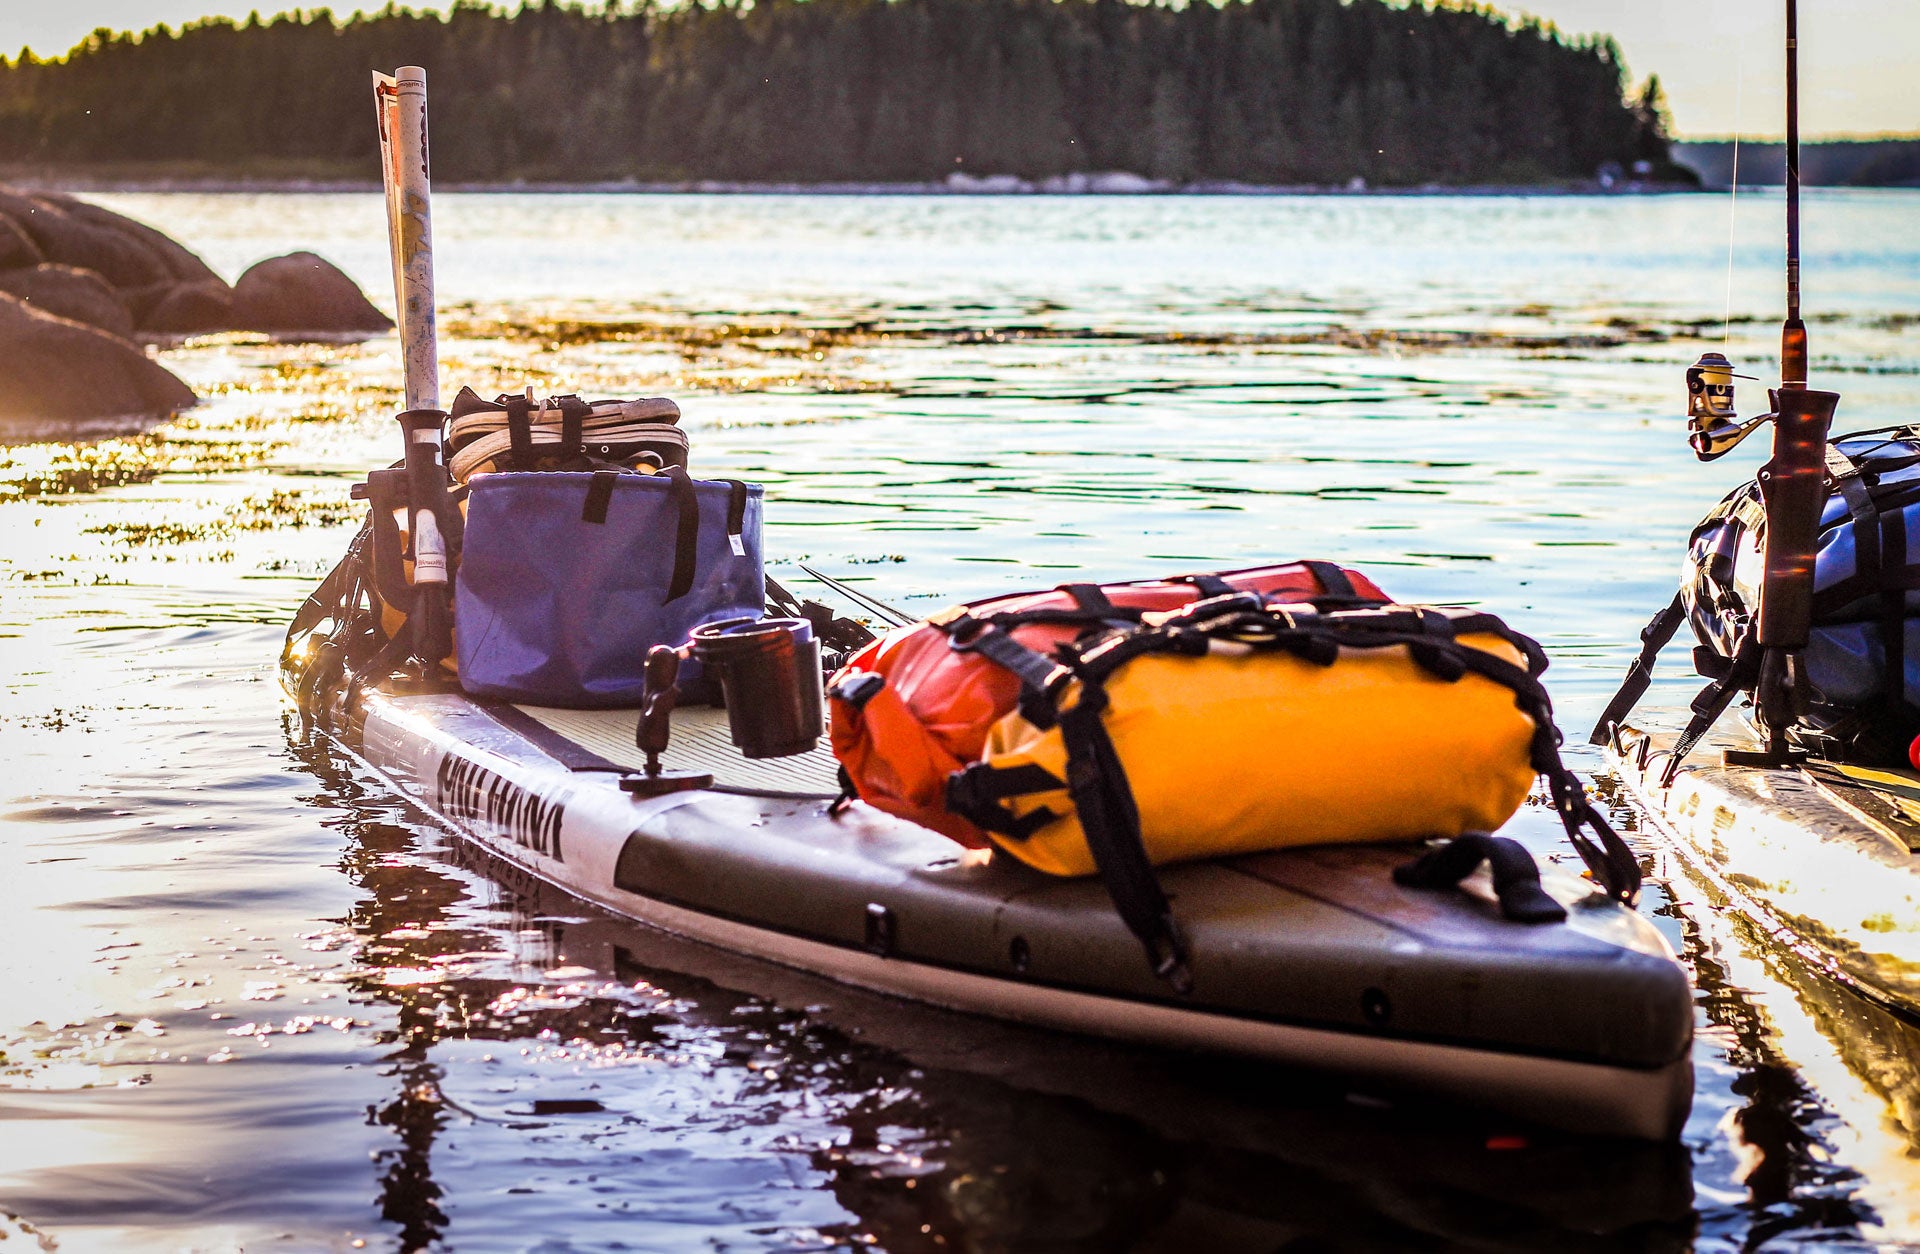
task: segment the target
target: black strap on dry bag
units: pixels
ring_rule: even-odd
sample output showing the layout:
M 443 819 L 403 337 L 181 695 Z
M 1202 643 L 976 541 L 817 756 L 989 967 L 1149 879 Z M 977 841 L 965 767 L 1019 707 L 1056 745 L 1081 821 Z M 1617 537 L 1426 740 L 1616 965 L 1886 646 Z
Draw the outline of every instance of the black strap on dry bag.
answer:
M 1334 563 L 1317 560 L 1304 560 L 1299 563 L 1312 573 L 1326 597 L 1370 601 L 1374 599 L 1361 596 L 1343 569 Z
M 1141 943 L 1156 974 L 1183 996 L 1192 989 L 1187 948 L 1144 846 L 1137 808 L 1122 763 L 1101 718 L 1108 701 L 1099 679 L 1081 672 L 1080 698 L 1068 709 L 1058 711 L 1055 702 L 1077 670 L 1049 659 L 1017 641 L 1008 631 L 964 615 L 934 624 L 948 634 L 952 649 L 977 653 L 1014 674 L 1021 682 L 1020 708 L 1024 718 L 1043 728 L 1058 721 L 1067 755 L 1067 787 L 1098 872 L 1120 918 Z M 984 828 L 1022 840 L 1059 817 L 1044 806 L 1018 819 L 1004 802 L 1009 797 L 1059 789 L 1063 783 L 1038 766 L 1002 769 L 978 762 L 948 777 L 947 808 Z
M 1637 902 L 1642 880 L 1638 859 L 1593 803 L 1580 779 L 1566 766 L 1559 752 L 1563 740 L 1554 719 L 1550 699 L 1539 678 L 1547 662 L 1537 643 L 1488 615 L 1478 615 L 1453 627 L 1456 632 L 1489 631 L 1521 650 L 1529 662 L 1524 669 L 1483 651 L 1449 641 L 1447 646 L 1463 669 L 1502 685 L 1514 693 L 1515 703 L 1535 724 L 1530 752 L 1531 766 L 1547 782 L 1549 797 L 1569 841 L 1596 882 L 1609 897 L 1629 907 Z M 1413 650 L 1414 660 L 1426 666 L 1419 651 Z
M 591 412 L 591 407 L 577 396 L 570 395 L 557 398 L 552 402 L 560 411 L 562 427 L 561 455 L 565 460 L 585 455 L 586 447 L 583 433 L 585 417 Z
M 1695 697 L 1690 706 L 1692 718 L 1673 745 L 1662 778 L 1662 786 L 1671 785 L 1682 764 L 1739 693 L 1751 691 L 1758 682 L 1763 651 L 1755 635 L 1750 631 L 1740 639 L 1735 653 L 1723 672 Z
M 1083 682 L 1077 702 L 1057 716 L 1067 754 L 1067 787 L 1096 866 L 1121 919 L 1144 947 L 1154 972 L 1182 996 L 1192 989 L 1188 949 L 1144 846 L 1139 813 L 1123 766 L 1102 718 L 1109 701 L 1099 682 Z
M 1052 727 L 1055 718 L 1054 697 L 1072 676 L 1069 668 L 1044 656 L 1020 643 L 1007 630 L 992 622 L 983 622 L 963 614 L 957 617 L 933 623 L 949 637 L 949 646 L 957 652 L 975 652 L 1014 674 L 1021 682 L 1019 708 L 1023 716 L 1039 728 Z

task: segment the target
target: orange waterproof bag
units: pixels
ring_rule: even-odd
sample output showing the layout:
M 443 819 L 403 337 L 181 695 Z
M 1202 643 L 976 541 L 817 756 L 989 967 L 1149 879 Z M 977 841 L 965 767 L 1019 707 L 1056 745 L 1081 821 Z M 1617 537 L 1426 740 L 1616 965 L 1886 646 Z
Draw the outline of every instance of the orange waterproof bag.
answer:
M 1279 594 L 1288 599 L 1381 604 L 1390 599 L 1364 575 L 1323 561 L 1301 561 L 1232 571 L 1108 585 L 1068 584 L 1051 591 L 998 597 L 951 608 L 926 621 L 891 631 L 852 657 L 830 684 L 832 747 L 854 792 L 865 802 L 977 848 L 990 844 L 986 832 L 945 806 L 949 775 L 981 760 L 991 728 L 1019 705 L 1023 685 L 1019 667 L 1081 636 L 1138 624 L 1142 613 L 1177 609 L 1197 600 L 1239 592 Z M 991 616 L 1010 625 L 1004 632 L 973 632 L 965 624 Z M 1001 659 L 991 653 L 996 641 L 1010 639 L 1024 648 Z

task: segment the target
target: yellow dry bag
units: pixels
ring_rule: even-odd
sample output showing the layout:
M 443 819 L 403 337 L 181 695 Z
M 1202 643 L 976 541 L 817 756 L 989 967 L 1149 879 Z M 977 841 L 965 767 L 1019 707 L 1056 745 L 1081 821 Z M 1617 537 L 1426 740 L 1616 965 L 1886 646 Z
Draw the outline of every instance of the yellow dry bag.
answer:
M 981 760 L 949 776 L 947 808 L 989 832 L 997 846 L 1034 868 L 1057 875 L 1101 875 L 1120 913 L 1176 988 L 1184 982 L 1184 947 L 1152 868 L 1158 864 L 1314 844 L 1451 838 L 1496 829 L 1516 812 L 1540 774 L 1575 847 L 1608 894 L 1629 902 L 1638 892 L 1638 865 L 1561 762 L 1548 698 L 1538 679 L 1547 662 L 1537 644 L 1484 612 L 1388 604 L 1355 607 L 1277 603 L 1243 592 L 1215 597 L 1082 638 L 1049 657 L 1023 648 L 995 621 L 961 618 L 944 625 L 955 648 L 979 653 L 1021 677 L 1020 706 L 993 725 Z
M 1105 679 L 1105 726 L 1139 815 L 1141 841 L 1153 865 L 1311 844 L 1416 840 L 1498 828 L 1523 804 L 1535 778 L 1530 751 L 1536 726 L 1507 687 L 1474 673 L 1450 681 L 1420 667 L 1404 645 L 1368 650 L 1345 648 L 1330 666 L 1289 653 L 1219 641 L 1198 657 L 1153 652 L 1126 662 Z M 977 782 L 1017 777 L 1043 783 L 1029 768 L 1046 772 L 1051 788 L 1006 796 L 996 844 L 1032 867 L 1060 876 L 1092 875 L 1097 869 L 1067 786 L 1070 753 L 1059 721 L 1043 729 L 1016 710 L 992 727 Z M 1520 669 L 1524 656 L 1499 636 L 1478 633 L 1457 642 Z M 1069 710 L 1083 697 L 1082 684 L 1074 680 L 1060 701 Z

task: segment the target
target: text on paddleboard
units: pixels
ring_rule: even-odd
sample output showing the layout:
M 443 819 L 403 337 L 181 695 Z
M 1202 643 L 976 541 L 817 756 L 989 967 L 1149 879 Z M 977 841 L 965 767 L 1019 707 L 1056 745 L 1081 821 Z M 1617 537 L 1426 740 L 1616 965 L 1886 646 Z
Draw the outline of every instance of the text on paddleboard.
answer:
M 503 835 L 520 846 L 558 861 L 564 861 L 560 840 L 565 798 L 543 799 L 475 762 L 451 755 L 443 759 L 437 772 L 438 804 L 448 818 L 482 825 L 491 834 Z

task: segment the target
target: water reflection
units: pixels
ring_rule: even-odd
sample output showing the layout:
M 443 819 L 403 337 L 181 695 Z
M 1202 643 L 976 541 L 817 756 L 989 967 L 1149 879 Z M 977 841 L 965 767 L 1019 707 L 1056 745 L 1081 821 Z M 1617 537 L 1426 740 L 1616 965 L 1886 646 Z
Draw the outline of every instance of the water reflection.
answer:
M 1920 1126 L 1914 1123 L 1914 1099 L 1920 1091 L 1920 1031 L 1837 984 L 1739 912 L 1684 877 L 1673 882 L 1686 904 L 1662 906 L 1663 913 L 1686 920 L 1689 954 L 1710 1044 L 1722 1051 L 1730 1074 L 1713 1136 L 1695 1169 L 1703 1192 L 1703 1233 L 1738 1234 L 1746 1249 L 1783 1236 L 1832 1248 L 1878 1248 L 1877 1238 L 1911 1233 L 1920 1205 L 1912 1187 L 1912 1162 L 1920 1152 Z

